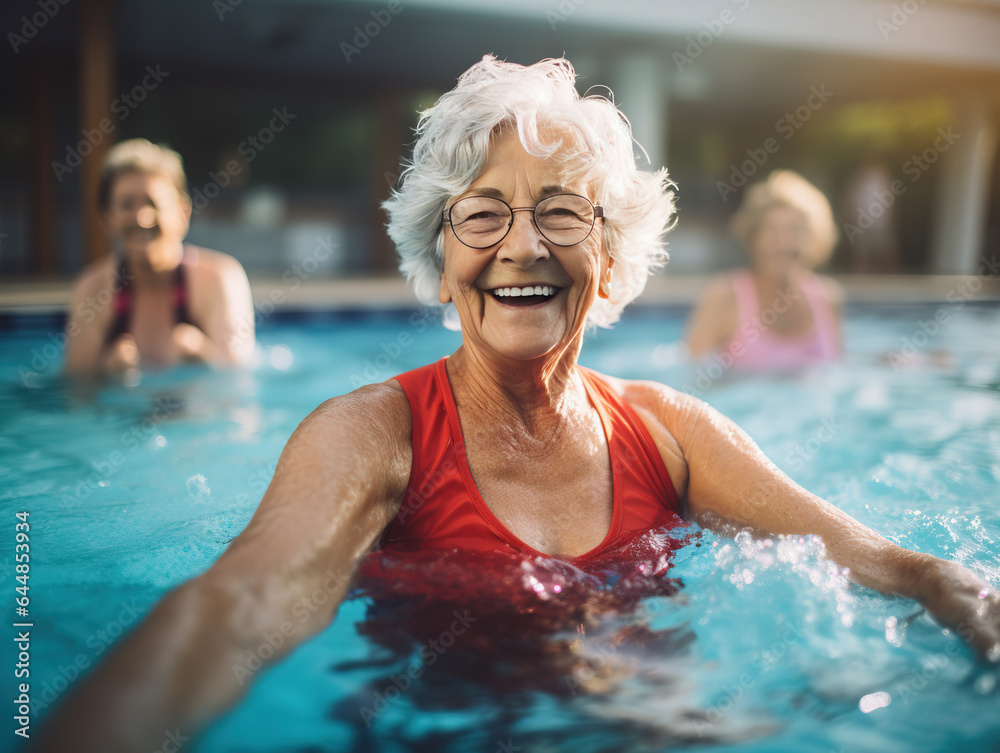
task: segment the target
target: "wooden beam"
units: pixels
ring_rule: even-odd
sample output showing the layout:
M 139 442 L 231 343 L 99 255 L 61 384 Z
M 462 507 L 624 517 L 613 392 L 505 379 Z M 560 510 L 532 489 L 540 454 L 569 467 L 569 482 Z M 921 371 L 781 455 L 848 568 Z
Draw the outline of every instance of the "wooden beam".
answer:
M 371 218 L 370 225 L 372 232 L 373 269 L 378 272 L 391 272 L 397 268 L 397 259 L 394 246 L 388 237 L 385 228 L 387 218 L 381 207 L 381 203 L 388 198 L 391 189 L 395 187 L 399 177 L 401 152 L 403 147 L 404 130 L 401 93 L 396 90 L 382 90 L 376 97 L 375 115 L 376 119 L 375 129 L 374 182 L 374 203 L 371 208 Z
M 115 48 L 111 0 L 80 0 L 78 21 L 79 33 L 79 67 L 78 94 L 81 137 L 86 140 L 86 134 L 96 132 L 102 136 L 97 143 L 91 143 L 92 151 L 83 158 L 80 168 L 81 191 L 85 262 L 89 263 L 105 256 L 109 252 L 108 241 L 101 225 L 96 206 L 97 186 L 101 167 L 113 136 L 100 130 L 99 125 L 102 119 L 111 116 L 111 104 L 115 82 Z
M 30 127 L 31 131 L 29 192 L 31 227 L 32 271 L 39 275 L 51 276 L 57 272 L 56 246 L 56 234 L 58 215 L 56 180 L 52 167 L 57 158 L 56 100 L 58 83 L 54 61 L 49 55 L 33 58 L 28 76 L 31 83 Z

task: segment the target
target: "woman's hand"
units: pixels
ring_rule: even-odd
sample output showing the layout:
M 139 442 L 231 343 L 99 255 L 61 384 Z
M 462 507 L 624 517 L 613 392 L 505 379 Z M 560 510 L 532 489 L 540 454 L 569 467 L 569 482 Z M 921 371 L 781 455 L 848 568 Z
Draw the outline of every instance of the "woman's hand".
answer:
M 932 558 L 932 562 L 919 579 L 919 591 L 916 597 L 942 625 L 954 629 L 959 636 L 974 647 L 980 655 L 993 662 L 1000 662 L 1000 592 L 957 563 Z
M 140 366 L 141 354 L 134 338 L 130 333 L 124 333 L 115 340 L 109 347 L 103 361 L 104 370 L 113 373 L 125 373 Z
M 201 329 L 191 324 L 182 322 L 174 326 L 171 335 L 171 342 L 175 351 L 181 360 L 207 362 L 211 360 L 213 348 L 213 344 Z

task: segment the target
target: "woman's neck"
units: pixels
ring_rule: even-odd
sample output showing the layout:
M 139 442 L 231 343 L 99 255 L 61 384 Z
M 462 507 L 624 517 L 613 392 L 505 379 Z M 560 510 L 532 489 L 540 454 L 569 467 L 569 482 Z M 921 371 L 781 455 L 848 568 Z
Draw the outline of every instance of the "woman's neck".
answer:
M 482 417 L 508 416 L 516 420 L 525 431 L 536 436 L 560 429 L 567 420 L 587 405 L 588 398 L 577 368 L 577 359 L 581 343 L 578 339 L 563 351 L 530 361 L 512 361 L 463 345 L 447 360 L 447 367 L 456 400 L 465 415 L 470 411 Z
M 806 267 L 796 264 L 781 270 L 765 269 L 753 267 L 751 272 L 759 290 L 772 291 L 790 288 L 798 283 L 807 272 Z
M 143 286 L 154 286 L 161 285 L 167 282 L 172 282 L 173 274 L 183 260 L 184 249 L 181 241 L 171 241 L 152 244 L 144 254 L 128 257 L 129 268 L 135 276 L 138 283 Z

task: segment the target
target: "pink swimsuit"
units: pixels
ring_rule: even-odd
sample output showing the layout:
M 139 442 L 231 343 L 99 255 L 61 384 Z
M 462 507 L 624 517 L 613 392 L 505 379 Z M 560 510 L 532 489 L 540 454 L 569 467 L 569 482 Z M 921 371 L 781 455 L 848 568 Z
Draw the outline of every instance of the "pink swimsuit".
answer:
M 760 310 L 754 279 L 749 270 L 740 270 L 732 275 L 731 280 L 737 303 L 737 329 L 724 350 L 732 359 L 733 367 L 746 372 L 757 372 L 791 370 L 818 363 L 835 360 L 838 356 L 837 331 L 834 310 L 824 299 L 820 277 L 807 272 L 797 282 L 809 305 L 813 316 L 813 328 L 802 336 L 784 337 L 773 333 L 768 329 L 777 314 L 784 310 L 797 294 L 784 291 L 778 293 L 770 307 Z

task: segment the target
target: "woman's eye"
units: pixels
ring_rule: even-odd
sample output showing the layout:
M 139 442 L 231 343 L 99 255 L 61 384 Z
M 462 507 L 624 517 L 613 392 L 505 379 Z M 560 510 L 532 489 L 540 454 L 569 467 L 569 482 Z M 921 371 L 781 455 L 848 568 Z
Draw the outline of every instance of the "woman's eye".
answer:
M 547 209 L 540 215 L 544 218 L 561 219 L 580 219 L 576 212 L 568 208 L 560 207 L 555 207 L 553 208 Z

